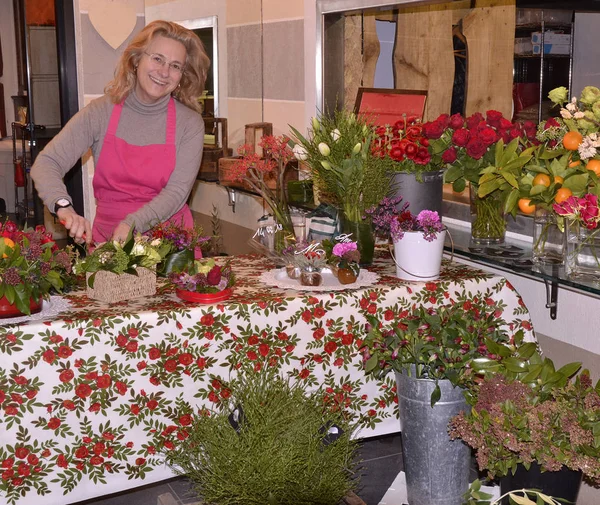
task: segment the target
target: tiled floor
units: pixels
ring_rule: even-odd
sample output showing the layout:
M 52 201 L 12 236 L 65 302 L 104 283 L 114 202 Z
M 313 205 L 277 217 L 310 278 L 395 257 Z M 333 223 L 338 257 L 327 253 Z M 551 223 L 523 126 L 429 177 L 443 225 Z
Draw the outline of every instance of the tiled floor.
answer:
M 368 505 L 378 505 L 380 501 L 402 468 L 401 443 L 400 434 L 369 439 L 362 442 L 359 451 L 359 457 L 362 462 L 359 478 L 361 484 L 356 494 Z M 174 498 L 177 505 L 185 505 L 196 503 L 198 499 L 191 489 L 189 481 L 184 478 L 177 478 L 140 489 L 106 498 L 85 502 L 85 505 L 157 505 L 158 496 L 168 493 Z

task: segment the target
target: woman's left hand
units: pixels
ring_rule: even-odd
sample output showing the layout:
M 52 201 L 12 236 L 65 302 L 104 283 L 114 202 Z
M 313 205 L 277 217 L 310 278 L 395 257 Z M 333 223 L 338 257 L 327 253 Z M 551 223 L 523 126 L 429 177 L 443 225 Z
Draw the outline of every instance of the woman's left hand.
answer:
M 124 242 L 126 239 L 130 231 L 131 227 L 122 221 L 115 229 L 112 236 L 112 240 L 116 240 L 120 242 Z

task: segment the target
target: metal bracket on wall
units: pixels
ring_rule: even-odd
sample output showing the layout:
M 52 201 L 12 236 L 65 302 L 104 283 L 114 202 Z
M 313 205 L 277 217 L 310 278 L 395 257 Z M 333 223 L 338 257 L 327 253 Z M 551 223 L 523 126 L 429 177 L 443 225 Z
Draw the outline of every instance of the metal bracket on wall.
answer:
M 228 196 L 229 202 L 228 200 L 228 205 L 232 207 L 233 214 L 234 212 L 235 214 L 236 198 L 236 194 L 235 189 L 228 187 L 227 188 Z
M 546 287 L 546 308 L 550 308 L 550 316 L 552 320 L 555 320 L 557 316 L 558 294 L 558 282 L 555 278 L 550 281 L 547 279 L 543 279 Z M 554 273 L 554 267 L 553 270 Z

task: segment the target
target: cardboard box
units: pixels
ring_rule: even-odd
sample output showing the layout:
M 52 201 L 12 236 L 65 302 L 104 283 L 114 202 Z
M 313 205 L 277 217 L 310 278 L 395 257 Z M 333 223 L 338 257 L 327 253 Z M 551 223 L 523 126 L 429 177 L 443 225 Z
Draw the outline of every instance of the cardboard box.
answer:
M 530 37 L 519 37 L 515 39 L 514 54 L 518 55 L 531 54 L 533 53 L 533 45 Z
M 567 55 L 569 55 L 571 47 L 570 45 L 554 44 L 544 43 L 544 54 Z M 541 44 L 533 44 L 533 55 L 541 54 Z
M 571 34 L 566 34 L 562 32 L 551 31 L 549 30 L 544 32 L 544 44 L 570 45 L 571 41 Z M 542 32 L 533 32 L 531 35 L 531 40 L 533 44 L 541 44 Z

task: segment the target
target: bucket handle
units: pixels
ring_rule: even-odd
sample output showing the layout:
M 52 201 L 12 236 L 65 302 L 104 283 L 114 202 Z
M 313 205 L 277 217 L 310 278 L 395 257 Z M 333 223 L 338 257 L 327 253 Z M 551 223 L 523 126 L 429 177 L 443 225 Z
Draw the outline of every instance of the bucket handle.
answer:
M 393 260 L 396 266 L 401 270 L 411 276 L 419 278 L 429 279 L 431 276 L 425 276 L 412 273 L 408 271 L 399 264 L 395 257 L 393 244 L 389 244 L 388 247 Z M 446 226 L 445 231 L 446 231 L 451 243 L 451 254 L 450 261 L 453 261 L 454 253 L 454 242 L 450 231 Z

